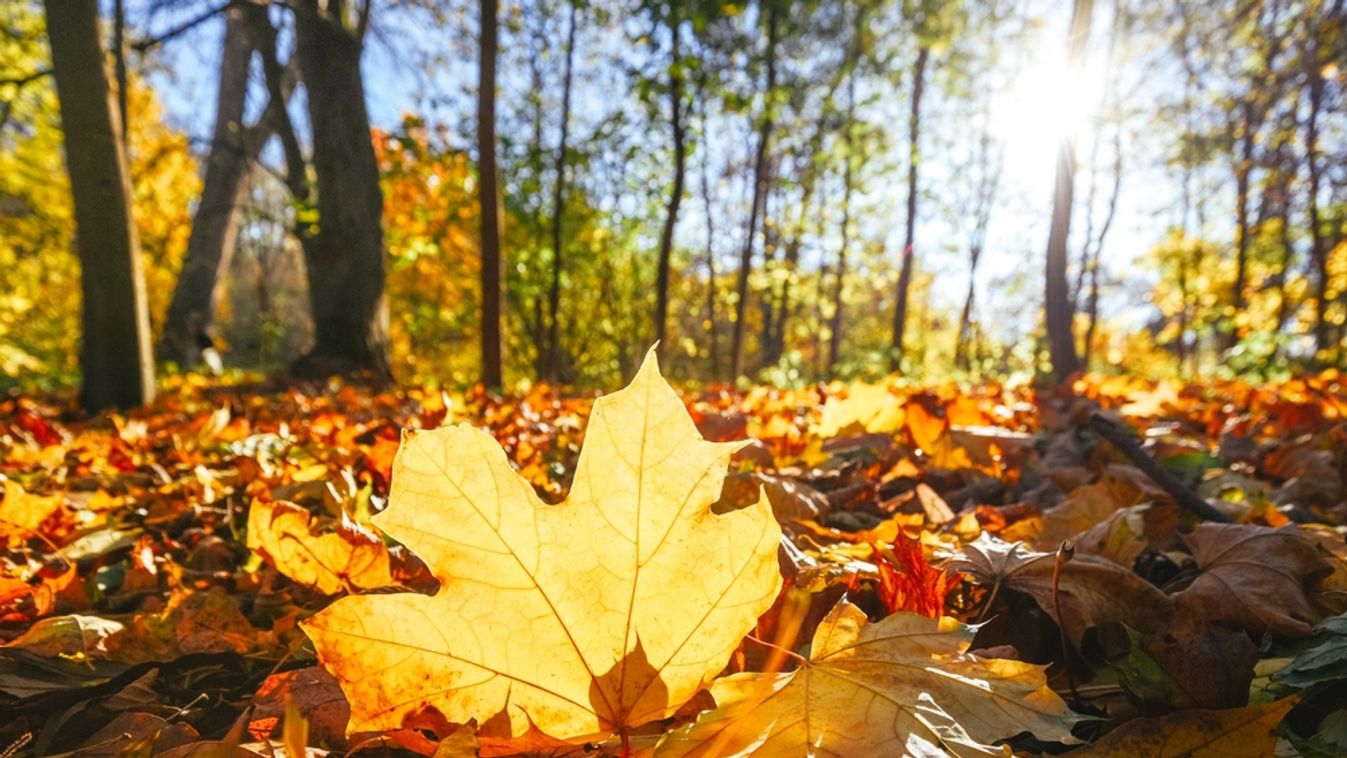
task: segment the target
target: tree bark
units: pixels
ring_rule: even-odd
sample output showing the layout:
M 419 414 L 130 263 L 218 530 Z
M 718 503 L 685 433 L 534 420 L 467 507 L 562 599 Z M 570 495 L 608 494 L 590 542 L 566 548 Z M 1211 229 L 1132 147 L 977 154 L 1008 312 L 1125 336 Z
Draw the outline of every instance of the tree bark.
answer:
M 1004 144 L 993 152 L 993 138 L 988 101 L 984 99 L 984 119 L 979 137 L 978 150 L 979 179 L 972 213 L 973 225 L 969 248 L 969 283 L 964 303 L 961 310 L 956 340 L 955 357 L 956 366 L 966 371 L 971 369 L 973 360 L 973 319 L 976 303 L 976 278 L 996 197 L 1000 184 L 1003 161 Z
M 1253 163 L 1255 127 L 1253 113 L 1254 107 L 1251 101 L 1246 101 L 1241 108 L 1241 122 L 1243 133 L 1240 139 L 1240 152 L 1234 170 L 1236 185 L 1236 271 L 1231 294 L 1232 316 L 1224 331 L 1224 348 L 1228 349 L 1238 343 L 1239 335 L 1234 320 L 1246 305 L 1245 295 L 1250 226 L 1249 217 L 1249 201 Z
M 904 347 L 910 285 L 914 264 L 914 251 L 918 190 L 918 171 L 920 159 L 919 139 L 920 135 L 920 107 L 925 85 L 925 73 L 930 54 L 930 47 L 922 46 L 913 67 L 913 86 L 909 117 L 909 135 L 907 216 L 900 274 L 896 292 L 896 303 L 894 313 L 890 365 L 891 370 L 900 371 Z
M 768 11 L 768 34 L 766 54 L 766 84 L 754 165 L 753 196 L 747 232 L 740 259 L 740 264 L 736 286 L 737 297 L 731 343 L 731 379 L 735 379 L 744 373 L 744 324 L 748 295 L 748 282 L 759 220 L 765 212 L 767 183 L 767 162 L 768 148 L 774 123 L 774 93 L 776 85 L 776 49 L 778 33 L 778 3 L 771 2 Z
M 686 155 L 686 138 L 683 120 L 683 76 L 681 72 L 681 48 L 680 41 L 681 17 L 675 15 L 670 19 L 671 45 L 669 75 L 669 90 L 671 109 L 670 119 L 674 150 L 674 180 L 667 206 L 666 218 L 661 233 L 656 286 L 656 298 L 655 327 L 657 343 L 663 343 L 667 335 L 667 314 L 669 298 L 669 286 L 673 239 L 684 190 Z
M 88 412 L 142 405 L 154 397 L 154 378 L 149 339 L 148 311 L 139 251 L 131 214 L 131 193 L 125 152 L 99 34 L 97 0 L 46 0 L 46 16 L 74 209 L 82 286 L 81 403 Z
M 305 85 L 312 136 L 312 153 L 318 216 L 318 232 L 303 246 L 315 333 L 315 346 L 291 368 L 299 375 L 365 372 L 382 381 L 390 376 L 382 217 L 382 197 L 364 95 L 360 64 L 362 41 L 358 34 L 365 21 L 354 30 L 346 27 L 342 0 L 306 0 L 295 4 L 296 52 Z
M 1045 271 L 1045 319 L 1053 374 L 1061 382 L 1080 368 L 1073 332 L 1074 311 L 1067 281 L 1067 252 L 1074 195 L 1074 136 L 1068 134 L 1062 138 L 1057 157 L 1056 184 Z M 1080 71 L 1091 24 L 1093 0 L 1076 0 L 1073 9 L 1067 62 L 1068 70 Z
M 836 376 L 841 347 L 844 316 L 844 287 L 847 270 L 850 243 L 851 207 L 854 188 L 853 165 L 853 138 L 856 98 L 856 73 L 853 60 L 853 68 L 848 72 L 847 87 L 847 112 L 842 134 L 845 156 L 842 204 L 841 237 L 832 293 L 833 309 L 829 324 L 828 369 L 830 375 Z
M 788 324 L 793 314 L 793 292 L 803 245 L 804 231 L 812 206 L 814 186 L 816 179 L 815 172 L 808 168 L 803 174 L 801 192 L 795 221 L 789 237 L 784 244 L 783 259 L 784 272 L 781 277 L 776 299 L 777 311 L 771 330 L 766 336 L 764 365 L 775 365 L 785 353 Z M 818 146 L 811 144 L 805 162 L 810 163 Z
M 502 353 L 502 284 L 504 265 L 501 249 L 502 225 L 496 149 L 495 116 L 496 63 L 497 53 L 497 0 L 480 0 L 480 42 L 478 107 L 479 199 L 481 210 L 481 266 L 482 312 L 481 340 L 482 381 L 488 388 L 499 389 L 503 384 Z
M 559 315 L 561 280 L 563 265 L 563 224 L 565 209 L 565 173 L 571 103 L 573 60 L 576 36 L 577 4 L 572 1 L 570 8 L 564 66 L 562 106 L 559 141 L 555 163 L 555 178 L 552 226 L 553 268 L 548 300 L 549 309 L 547 347 L 546 378 L 553 383 L 557 382 L 559 374 Z
M 1316 357 L 1322 356 L 1329 347 L 1328 331 L 1325 316 L 1329 278 L 1328 259 L 1320 214 L 1319 197 L 1322 175 L 1318 152 L 1319 134 L 1319 117 L 1323 102 L 1324 84 L 1317 45 L 1308 53 L 1307 70 L 1308 112 L 1305 123 L 1305 159 L 1308 175 L 1306 203 L 1311 243 L 1311 259 L 1314 270 L 1314 280 L 1315 304 L 1312 329 L 1315 342 Z
M 168 311 L 158 347 L 158 358 L 186 368 L 199 362 L 221 293 L 221 284 L 233 253 L 241 199 L 251 163 L 243 123 L 252 46 L 246 13 L 255 9 L 243 6 L 226 8 L 215 125 L 202 190 L 182 266 Z
M 716 308 L 717 285 L 718 277 L 715 256 L 715 223 L 709 175 L 710 170 L 709 149 L 703 149 L 701 168 L 701 192 L 706 228 L 706 248 L 707 284 L 705 305 L 708 328 L 708 360 L 711 377 L 721 377 L 721 370 L 719 348 L 719 333 Z M 706 141 L 709 137 L 709 129 L 705 129 L 707 122 L 705 110 L 705 77 L 699 79 L 696 96 L 698 102 L 703 104 L 701 115 L 704 128 L 703 147 L 707 148 Z

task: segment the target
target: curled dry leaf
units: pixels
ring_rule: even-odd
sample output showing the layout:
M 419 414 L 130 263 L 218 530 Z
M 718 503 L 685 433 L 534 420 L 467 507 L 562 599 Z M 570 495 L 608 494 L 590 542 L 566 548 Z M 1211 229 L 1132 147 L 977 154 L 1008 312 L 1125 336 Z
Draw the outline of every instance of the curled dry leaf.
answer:
M 396 585 L 391 573 L 389 550 L 378 536 L 345 519 L 330 532 L 317 533 L 308 510 L 293 503 L 254 501 L 250 509 L 247 528 L 247 546 L 262 555 L 283 574 L 298 583 L 328 595 L 358 590 Z
M 422 558 L 443 588 L 433 598 L 409 593 L 344 597 L 303 624 L 322 662 L 340 681 L 353 710 L 348 732 L 477 721 L 483 742 L 521 737 L 535 728 L 558 740 L 581 741 L 669 716 L 722 669 L 741 639 L 773 601 L 782 583 L 776 561 L 780 530 L 765 499 L 722 515 L 711 512 L 736 443 L 709 443 L 700 438 L 682 402 L 660 375 L 652 352 L 630 386 L 596 402 L 568 499 L 548 507 L 512 469 L 499 445 L 485 432 L 464 425 L 409 435 L 395 462 L 389 506 L 373 522 Z
M 1017 543 L 1008 543 L 985 533 L 965 547 L 951 565 L 951 569 L 968 573 L 975 581 L 997 591 L 1010 590 L 1028 595 L 1066 631 L 1073 644 L 1079 649 L 1088 630 L 1107 624 L 1126 624 L 1146 634 L 1166 625 L 1173 612 L 1171 600 L 1160 590 L 1116 563 L 1091 555 L 1078 554 L 1061 569 L 1057 603 L 1053 600 L 1052 577 L 1055 554 L 1034 552 Z
M 814 634 L 811 658 L 793 673 L 744 673 L 718 679 L 710 689 L 720 707 L 702 714 L 695 723 L 669 735 L 656 750 L 656 758 L 683 756 L 797 756 L 1004 755 L 990 743 L 1027 731 L 1046 741 L 1075 742 L 1069 729 L 1079 719 L 1046 684 L 1043 667 L 1012 660 L 980 658 L 967 653 L 972 631 L 949 618 L 939 620 L 902 612 L 870 625 L 861 610 L 844 601 L 835 606 Z
M 1235 625 L 1255 635 L 1269 632 L 1286 637 L 1308 636 L 1321 617 L 1310 602 L 1309 594 L 1320 581 L 1333 574 L 1334 569 L 1313 540 L 1295 527 L 1276 529 L 1253 525 L 1229 524 L 1202 524 L 1183 538 L 1201 569 L 1201 574 L 1174 598 L 1181 616 L 1188 618 Z

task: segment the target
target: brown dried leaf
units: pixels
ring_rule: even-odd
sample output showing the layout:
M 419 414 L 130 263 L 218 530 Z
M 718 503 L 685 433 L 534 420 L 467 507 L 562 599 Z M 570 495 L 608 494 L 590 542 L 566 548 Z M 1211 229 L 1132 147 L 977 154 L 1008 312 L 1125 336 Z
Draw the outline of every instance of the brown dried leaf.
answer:
M 1173 597 L 1178 609 L 1187 618 L 1230 623 L 1258 636 L 1268 632 L 1287 637 L 1307 637 L 1321 617 L 1310 602 L 1309 595 L 1322 580 L 1333 574 L 1334 567 L 1320 552 L 1313 540 L 1293 526 L 1276 529 L 1255 525 L 1233 524 L 1202 524 L 1183 538 L 1202 571 L 1195 581 Z

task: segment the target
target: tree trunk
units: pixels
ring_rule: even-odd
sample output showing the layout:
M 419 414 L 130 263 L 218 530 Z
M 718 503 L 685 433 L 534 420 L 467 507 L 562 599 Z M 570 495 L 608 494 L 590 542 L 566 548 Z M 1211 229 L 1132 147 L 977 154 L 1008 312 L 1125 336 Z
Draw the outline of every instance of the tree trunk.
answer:
M 244 136 L 243 121 L 252 48 L 248 22 L 243 16 L 253 8 L 237 6 L 225 9 L 225 25 L 214 131 L 202 190 L 182 266 L 164 324 L 158 348 L 159 359 L 187 368 L 198 364 L 221 293 L 221 284 L 230 264 L 236 236 L 240 202 L 251 162 Z
M 1322 176 L 1318 153 L 1319 131 L 1318 121 L 1323 100 L 1324 83 L 1316 45 L 1308 63 L 1308 89 L 1309 109 L 1305 124 L 1305 147 L 1308 182 L 1306 201 L 1311 243 L 1311 259 L 1314 270 L 1315 305 L 1312 329 L 1315 342 L 1316 357 L 1322 356 L 1329 347 L 1328 331 L 1325 316 L 1329 279 L 1328 254 L 1325 243 L 1318 202 Z
M 495 106 L 497 43 L 497 0 L 480 0 L 480 42 L 478 106 L 479 198 L 481 209 L 481 265 L 482 311 L 481 340 L 482 382 L 489 388 L 499 389 L 503 384 L 502 351 L 502 284 L 504 265 L 501 249 L 502 225 L 496 149 Z
M 766 204 L 767 164 L 768 149 L 774 122 L 774 104 L 773 100 L 776 83 L 776 48 L 778 32 L 778 7 L 776 2 L 771 2 L 768 11 L 768 34 L 766 54 L 766 84 L 754 166 L 753 195 L 747 232 L 740 259 L 740 264 L 736 286 L 737 297 L 732 335 L 731 354 L 731 379 L 735 379 L 744 373 L 744 324 L 748 295 L 748 283 L 759 219 L 763 216 Z
M 114 68 L 114 79 L 116 83 L 116 92 L 120 130 L 120 138 L 123 144 L 123 150 L 129 157 L 130 145 L 129 137 L 128 76 L 126 40 L 126 18 L 124 0 L 113 0 L 113 32 L 112 49 Z
M 1102 250 L 1115 219 L 1120 194 L 1123 175 L 1123 158 L 1121 134 L 1121 126 L 1115 126 L 1113 145 L 1114 159 L 1112 167 L 1113 179 L 1104 218 L 1097 236 L 1087 236 L 1086 242 L 1088 255 L 1085 261 L 1089 276 L 1089 291 L 1086 303 L 1087 324 L 1083 343 L 1083 368 L 1089 368 L 1093 350 L 1093 341 L 1098 322 L 1099 290 L 1099 272 L 1102 260 Z
M 997 150 L 993 151 L 993 134 L 988 100 L 983 100 L 983 119 L 978 145 L 979 180 L 972 213 L 973 225 L 969 248 L 968 288 L 960 316 L 956 340 L 955 357 L 956 366 L 966 371 L 972 368 L 973 358 L 973 321 L 976 304 L 976 278 L 1000 182 L 1004 157 L 1004 144 L 999 145 Z
M 553 255 L 553 268 L 548 300 L 549 305 L 547 346 L 546 377 L 551 383 L 557 383 L 559 374 L 559 314 L 561 279 L 563 264 L 563 222 L 565 210 L 565 172 L 571 102 L 573 59 L 576 35 L 577 3 L 571 3 L 570 8 L 564 66 L 562 106 L 559 141 L 555 163 L 554 208 L 551 224 Z
M 154 378 L 149 339 L 148 311 L 139 251 L 131 216 L 131 192 L 121 134 L 99 35 L 97 0 L 46 0 L 46 16 L 74 209 L 82 286 L 81 403 L 91 413 L 114 407 L 123 408 L 144 404 L 154 397 Z
M 844 288 L 848 267 L 848 254 L 850 245 L 851 207 L 854 187 L 852 160 L 850 154 L 850 137 L 847 133 L 848 153 L 844 170 L 840 243 L 832 293 L 833 309 L 829 324 L 828 369 L 831 376 L 836 377 L 842 339 L 842 333 L 844 318 Z
M 670 119 L 674 150 L 674 180 L 667 206 L 666 218 L 661 233 L 656 286 L 656 304 L 655 321 L 656 341 L 662 345 L 667 335 L 667 314 L 669 298 L 670 271 L 674 233 L 684 190 L 686 154 L 686 138 L 683 120 L 683 82 L 680 39 L 681 17 L 674 15 L 670 20 L 671 44 L 669 75 L 669 90 L 671 109 Z
M 1234 346 L 1240 338 L 1234 321 L 1246 305 L 1245 296 L 1250 227 L 1249 216 L 1249 201 L 1253 163 L 1255 125 L 1253 115 L 1254 105 L 1247 100 L 1241 109 L 1243 133 L 1240 140 L 1240 153 L 1234 169 L 1236 184 L 1236 271 L 1231 294 L 1232 315 L 1224 329 L 1223 348 L 1228 349 Z
M 815 173 L 810 169 L 803 178 L 803 185 L 795 225 L 785 246 L 783 261 L 785 272 L 781 279 L 777 300 L 779 308 L 773 330 L 768 336 L 768 349 L 766 363 L 770 365 L 776 364 L 785 353 L 787 326 L 793 312 L 793 291 L 802 250 L 805 225 L 809 217 L 814 186 L 816 180 Z M 812 161 L 814 152 L 810 151 L 808 160 Z
M 1067 252 L 1074 195 L 1074 136 L 1068 134 L 1062 138 L 1057 158 L 1055 194 L 1045 268 L 1045 319 L 1053 374 L 1060 382 L 1080 369 L 1073 332 L 1074 311 L 1067 281 Z M 1094 0 L 1075 0 L 1071 25 L 1067 66 L 1070 71 L 1079 71 L 1082 65 L 1085 47 L 1088 40 Z
M 900 370 L 903 355 L 910 285 L 914 264 L 914 250 L 918 189 L 918 171 L 920 159 L 919 139 L 920 135 L 920 107 L 925 85 L 925 73 L 930 53 L 930 47 L 921 46 L 913 68 L 913 86 L 909 117 L 909 135 L 907 216 L 900 274 L 896 292 L 896 303 L 894 311 L 890 366 L 893 371 Z
M 306 0 L 295 5 L 296 53 L 305 87 L 312 137 L 312 160 L 317 194 L 318 230 L 303 248 L 315 331 L 315 346 L 292 367 L 300 375 L 366 372 L 381 381 L 390 376 L 381 193 L 364 94 L 360 65 L 362 42 L 357 30 L 347 28 L 343 19 L 344 1 Z
M 708 327 L 708 359 L 711 378 L 721 377 L 721 370 L 719 350 L 719 333 L 716 308 L 717 282 L 718 277 L 715 258 L 715 224 L 709 174 L 709 149 L 702 149 L 701 191 L 706 228 L 706 248 L 707 284 L 705 308 Z M 705 103 L 705 82 L 702 78 L 697 89 L 697 102 Z M 709 137 L 709 130 L 704 128 L 703 147 L 707 148 L 706 141 Z M 702 121 L 705 128 L 707 121 L 703 104 Z

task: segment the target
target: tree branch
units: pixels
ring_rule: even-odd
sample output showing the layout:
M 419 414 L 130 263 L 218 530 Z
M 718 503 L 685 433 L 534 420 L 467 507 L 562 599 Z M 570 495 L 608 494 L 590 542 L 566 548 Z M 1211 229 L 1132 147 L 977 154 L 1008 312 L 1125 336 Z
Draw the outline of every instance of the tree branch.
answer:
M 1175 500 L 1178 505 L 1204 520 L 1221 523 L 1228 523 L 1232 520 L 1221 512 L 1150 457 L 1127 431 L 1099 413 L 1094 413 L 1090 419 L 1092 428 L 1121 452 L 1138 468 Z

